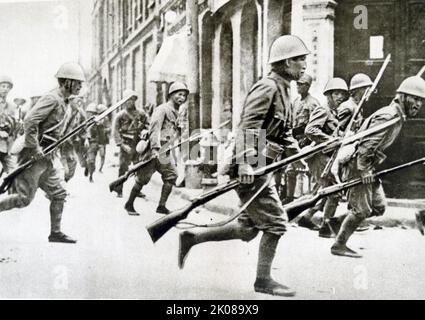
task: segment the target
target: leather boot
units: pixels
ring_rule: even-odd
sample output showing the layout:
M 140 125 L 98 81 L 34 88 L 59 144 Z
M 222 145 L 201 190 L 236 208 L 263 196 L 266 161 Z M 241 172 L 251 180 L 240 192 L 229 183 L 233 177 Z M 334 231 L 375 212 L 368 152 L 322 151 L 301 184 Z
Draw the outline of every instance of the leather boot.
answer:
M 131 191 L 128 199 L 124 207 L 128 214 L 132 216 L 137 216 L 141 215 L 134 209 L 134 202 L 137 197 L 138 197 L 140 190 L 141 192 L 142 187 L 136 183 L 133 187 Z
M 167 182 L 165 182 L 162 187 L 161 194 L 157 210 L 155 211 L 158 213 L 164 214 L 168 214 L 170 212 L 166 207 L 165 205 L 167 201 L 170 194 L 171 194 L 173 185 L 171 183 Z
M 50 204 L 51 229 L 51 232 L 48 238 L 49 242 L 72 243 L 78 242 L 74 239 L 61 232 L 61 221 L 64 204 L 64 200 L 53 200 Z
M 271 268 L 275 255 L 280 236 L 269 233 L 264 233 L 261 239 L 260 243 L 257 267 L 257 276 L 256 280 L 254 284 L 254 290 L 257 292 L 273 295 L 276 295 L 290 297 L 295 295 L 295 292 L 288 287 L 281 284 L 273 280 L 271 276 Z

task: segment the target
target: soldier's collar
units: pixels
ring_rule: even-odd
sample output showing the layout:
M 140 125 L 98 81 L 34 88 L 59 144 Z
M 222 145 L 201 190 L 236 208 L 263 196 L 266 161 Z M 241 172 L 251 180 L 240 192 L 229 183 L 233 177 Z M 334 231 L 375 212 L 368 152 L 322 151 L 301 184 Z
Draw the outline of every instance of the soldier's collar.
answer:
M 392 102 L 392 104 L 394 104 L 401 118 L 405 121 L 407 120 L 407 117 L 405 113 L 404 109 L 401 105 L 400 100 L 399 102 L 398 98 L 394 98 Z
M 271 71 L 268 76 L 269 77 L 275 79 L 277 82 L 285 87 L 290 87 L 290 80 L 287 79 L 281 76 L 274 71 Z

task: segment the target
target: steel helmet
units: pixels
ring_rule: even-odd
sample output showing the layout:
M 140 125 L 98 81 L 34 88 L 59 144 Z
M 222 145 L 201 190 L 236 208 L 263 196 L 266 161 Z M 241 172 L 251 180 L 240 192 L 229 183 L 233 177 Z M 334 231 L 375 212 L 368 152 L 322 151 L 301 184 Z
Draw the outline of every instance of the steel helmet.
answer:
M 368 87 L 373 85 L 373 83 L 369 76 L 363 73 L 357 73 L 359 74 L 355 74 L 351 79 L 350 84 L 350 91 L 356 89 L 364 87 Z
M 131 89 L 127 89 L 125 90 L 124 90 L 123 94 L 123 98 L 125 99 L 131 97 L 136 97 L 138 100 L 138 93 L 135 91 Z
M 97 107 L 97 113 L 102 113 L 108 109 L 105 105 L 101 104 L 100 103 Z
M 307 85 L 311 85 L 313 80 L 313 79 L 310 75 L 306 74 L 304 74 L 298 81 L 297 79 L 297 83 L 303 84 L 304 83 L 309 84 Z
M 188 95 L 189 93 L 189 91 L 186 85 L 187 84 L 185 84 L 181 82 L 173 82 L 169 88 L 168 96 L 169 96 L 175 92 L 180 91 L 185 91 Z
M 87 106 L 86 111 L 86 112 L 97 113 L 97 107 L 95 103 L 91 103 Z
M 340 78 L 336 77 L 338 78 L 333 78 L 330 80 L 328 82 L 325 87 L 323 94 L 325 95 L 331 91 L 337 90 L 341 90 L 346 91 L 348 92 L 348 88 L 346 83 L 344 79 Z
M 72 62 L 67 62 L 61 66 L 55 76 L 57 78 L 68 79 L 82 81 L 82 82 L 86 81 L 83 69 L 82 68 L 78 63 Z
M 3 83 L 9 83 L 12 89 L 14 85 L 12 80 L 11 77 L 5 75 L 1 75 L 3 76 L 0 76 L 0 84 Z
M 287 59 L 310 54 L 311 53 L 308 49 L 303 41 L 299 37 L 292 35 L 285 35 L 276 39 L 271 46 L 270 51 L 269 60 L 269 64 Z
M 397 90 L 397 93 L 404 93 L 410 95 L 416 96 L 425 99 L 425 81 L 422 77 L 416 76 L 412 76 L 405 79 Z

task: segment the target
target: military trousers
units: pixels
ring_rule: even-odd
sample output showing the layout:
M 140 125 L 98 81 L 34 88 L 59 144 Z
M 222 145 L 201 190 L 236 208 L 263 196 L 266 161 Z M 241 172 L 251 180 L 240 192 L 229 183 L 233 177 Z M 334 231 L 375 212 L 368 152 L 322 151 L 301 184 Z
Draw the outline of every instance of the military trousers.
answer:
M 39 160 L 16 177 L 11 188 L 11 193 L 0 200 L 0 211 L 9 210 L 15 208 L 20 208 L 28 206 L 34 198 L 37 190 L 40 188 L 45 192 L 48 199 L 52 202 L 58 202 L 62 203 L 66 200 L 67 192 L 63 186 L 63 182 L 58 165 L 52 155 Z M 19 162 L 22 163 L 30 158 L 24 149 L 18 157 Z
M 281 236 L 286 232 L 286 218 L 283 207 L 280 200 L 275 187 L 274 177 L 264 189 L 251 203 L 238 219 L 239 223 L 248 228 L 254 228 L 261 231 Z M 263 184 L 267 182 L 268 176 L 260 176 L 255 178 L 253 185 L 241 185 L 236 191 L 242 203 L 245 203 L 260 189 Z

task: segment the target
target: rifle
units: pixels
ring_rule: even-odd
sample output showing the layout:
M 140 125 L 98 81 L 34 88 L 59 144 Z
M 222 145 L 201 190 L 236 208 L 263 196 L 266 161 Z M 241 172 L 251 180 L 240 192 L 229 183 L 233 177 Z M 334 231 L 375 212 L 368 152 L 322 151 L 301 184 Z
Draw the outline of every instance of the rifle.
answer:
M 366 90 L 362 97 L 353 114 L 343 134 L 343 137 L 348 137 L 351 133 L 351 129 L 355 121 L 359 114 L 364 103 L 368 101 L 370 97 L 377 87 L 381 78 L 382 78 L 384 72 L 389 63 L 391 58 L 391 54 L 388 54 L 379 72 L 374 81 L 372 86 Z M 327 163 L 321 175 L 321 178 L 325 178 L 329 173 L 336 158 L 338 153 L 338 149 L 333 152 L 331 157 Z
M 284 206 L 284 208 L 287 213 L 289 222 L 294 219 L 305 210 L 313 206 L 320 200 L 328 196 L 348 189 L 362 184 L 361 178 L 357 178 L 346 182 L 330 186 L 319 190 L 317 194 L 305 196 L 298 199 Z M 413 166 L 420 164 L 425 164 L 425 157 L 388 169 L 384 170 L 378 172 L 373 175 L 376 178 L 381 177 L 400 170 Z
M 146 228 L 154 243 L 159 239 L 180 221 L 186 218 L 192 210 L 225 193 L 238 187 L 240 183 L 237 179 L 233 179 L 225 183 L 218 186 L 198 196 L 190 201 L 190 203 L 181 209 L 175 211 L 159 219 L 148 226 Z M 344 139 L 338 138 L 334 138 L 328 141 L 312 147 L 312 146 L 305 147 L 302 151 L 294 155 L 261 168 L 255 171 L 253 175 L 266 175 L 304 158 L 329 149 L 334 149 L 340 146 L 348 144 L 380 131 L 384 130 L 401 120 L 398 118 L 372 128 L 366 130 Z
M 116 188 L 125 183 L 130 177 L 132 175 L 146 166 L 155 159 L 156 159 L 167 154 L 171 151 L 179 147 L 184 144 L 198 139 L 202 137 L 202 132 L 182 141 L 177 144 L 172 146 L 161 152 L 156 156 L 144 161 L 140 161 L 133 166 L 123 175 L 109 184 L 109 188 L 110 192 L 116 191 Z M 231 120 L 228 120 L 220 124 L 218 128 L 211 130 L 216 130 L 221 128 L 227 125 Z
M 76 135 L 81 131 L 90 127 L 97 123 L 101 120 L 109 115 L 130 99 L 130 96 L 121 100 L 115 104 L 110 107 L 102 113 L 98 115 L 92 117 L 88 119 L 72 130 L 44 149 L 42 151 L 43 157 L 49 155 L 68 140 Z M 0 194 L 5 193 L 10 187 L 15 178 L 28 168 L 32 166 L 38 160 L 32 157 L 31 159 L 22 164 L 3 178 L 2 182 L 0 185 Z

